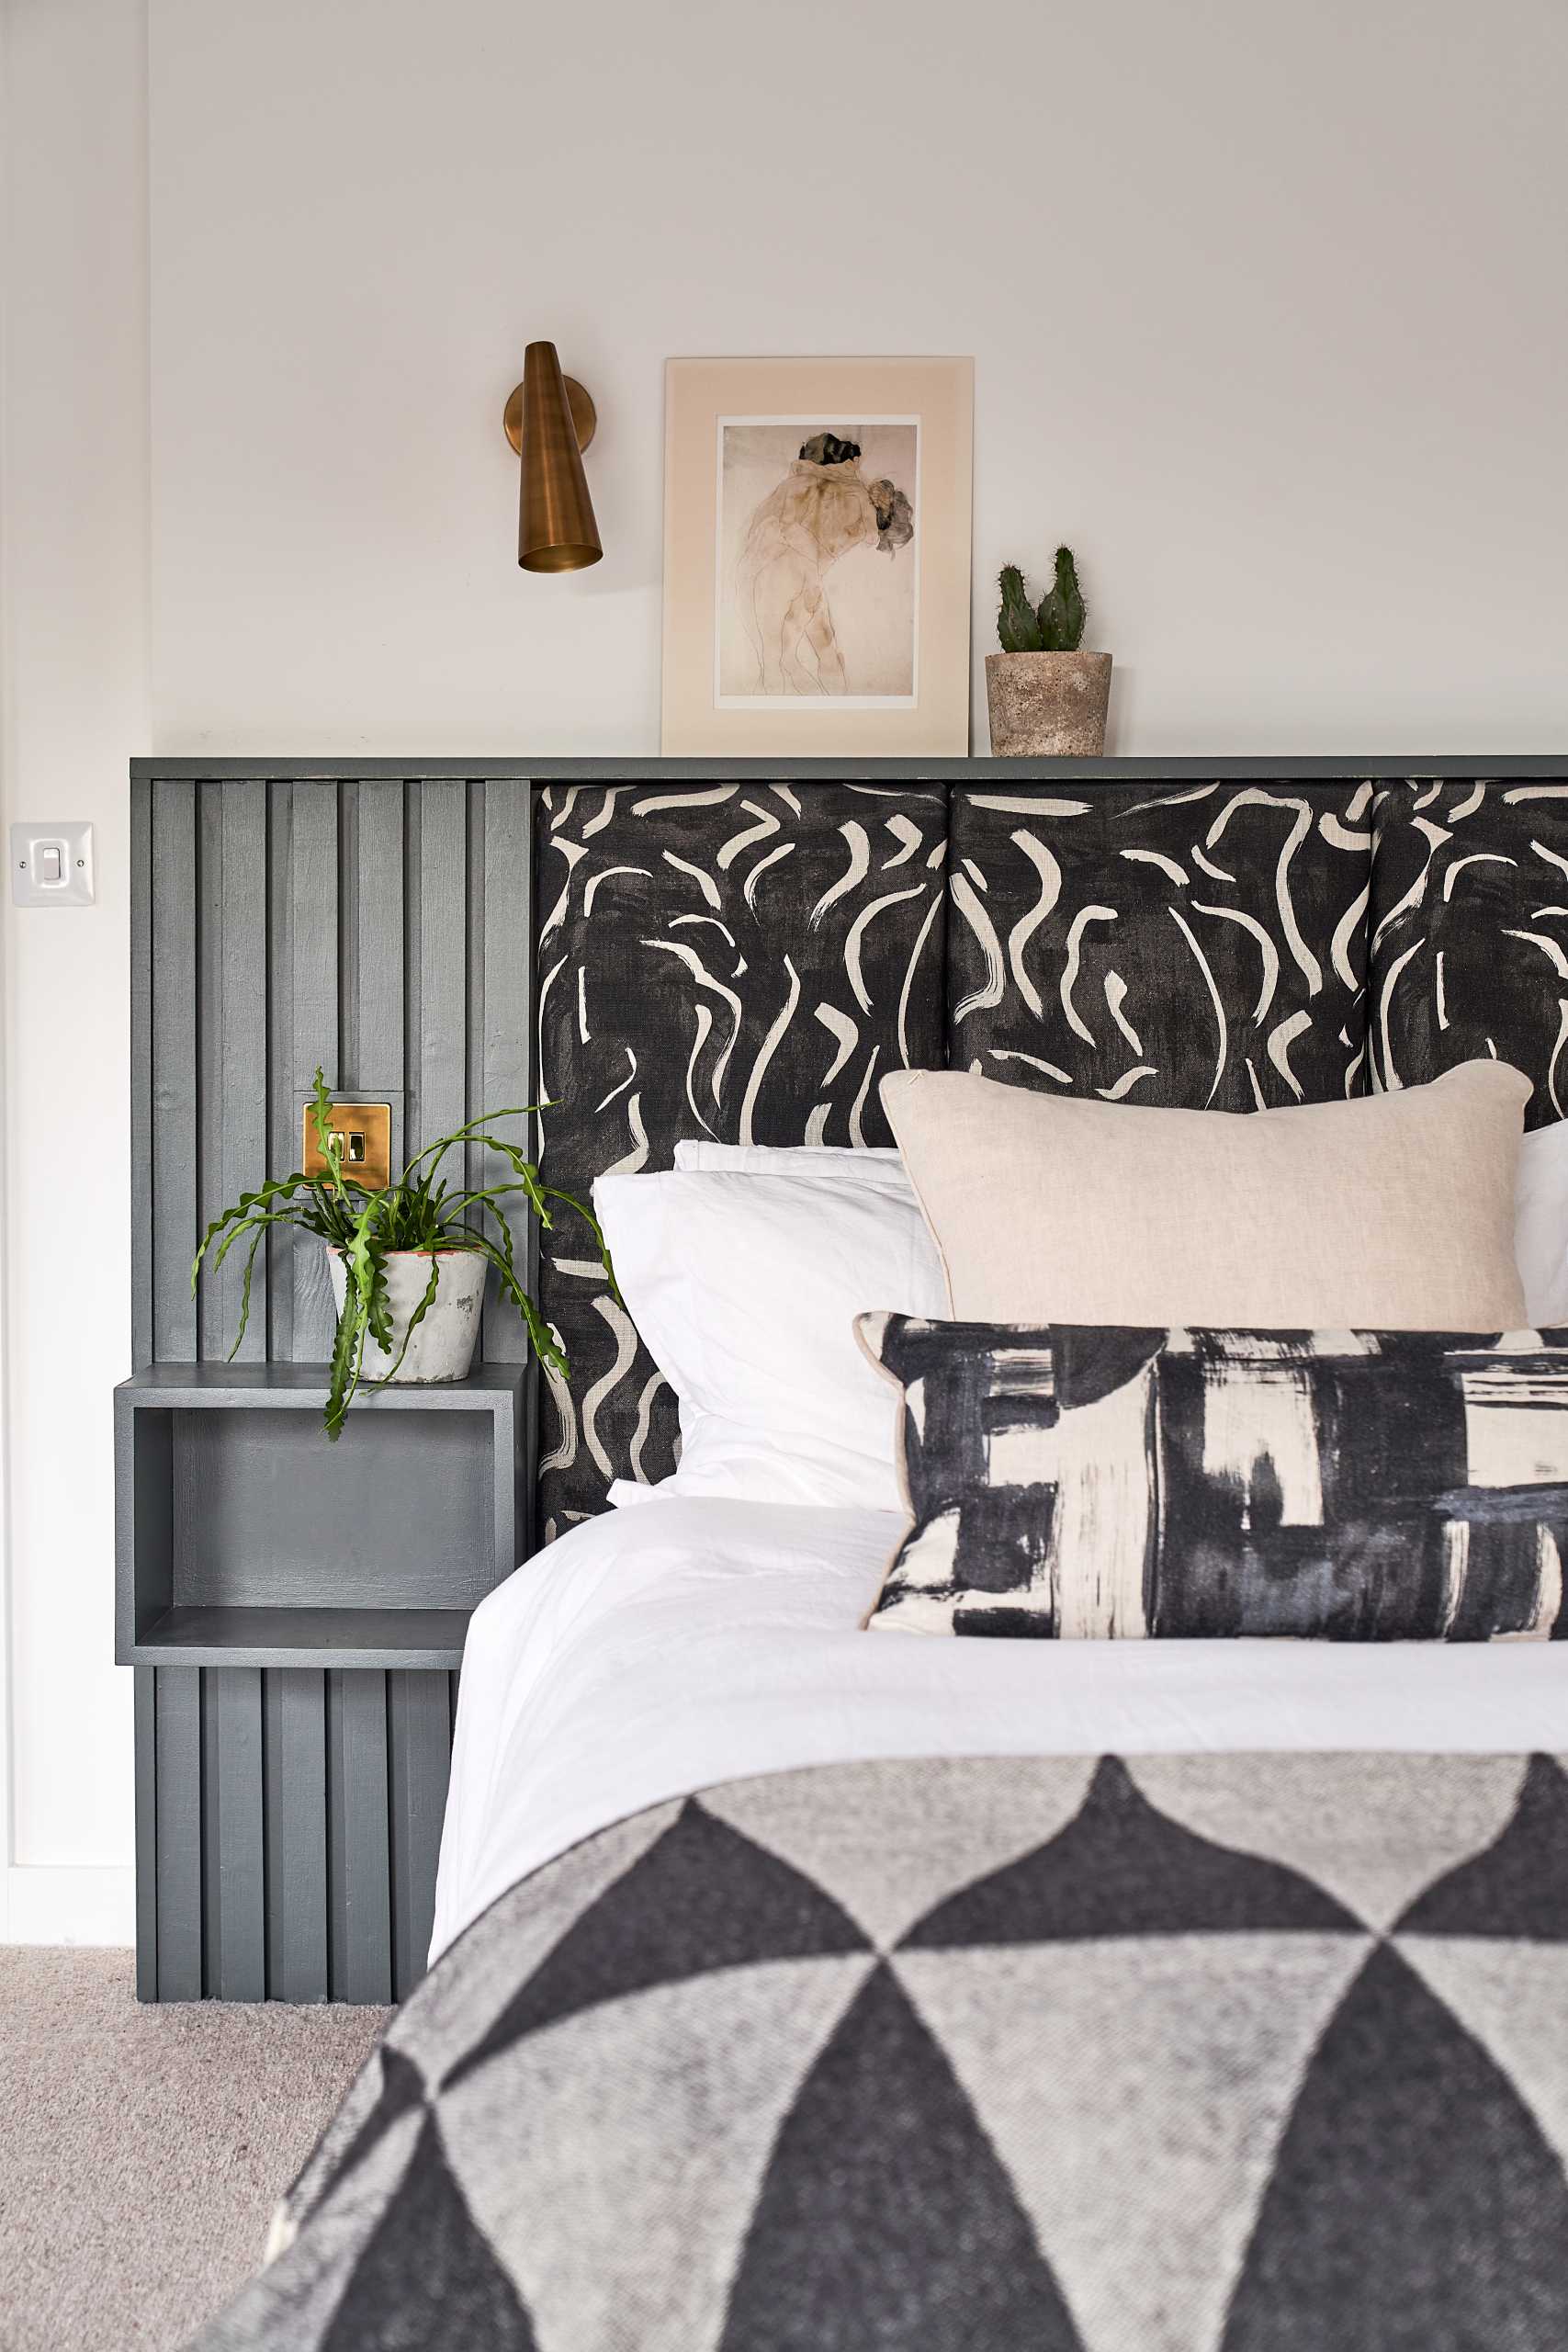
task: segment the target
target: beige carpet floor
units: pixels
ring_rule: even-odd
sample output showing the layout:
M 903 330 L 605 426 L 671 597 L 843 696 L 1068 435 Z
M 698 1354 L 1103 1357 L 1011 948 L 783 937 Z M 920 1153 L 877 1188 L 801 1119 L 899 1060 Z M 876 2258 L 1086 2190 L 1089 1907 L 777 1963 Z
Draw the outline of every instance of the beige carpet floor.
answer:
M 234 2005 L 139 2006 L 128 1951 L 0 1948 L 0 2345 L 7 2352 L 173 2352 L 258 2267 L 273 2203 L 297 2172 L 389 2012 L 361 2008 Z

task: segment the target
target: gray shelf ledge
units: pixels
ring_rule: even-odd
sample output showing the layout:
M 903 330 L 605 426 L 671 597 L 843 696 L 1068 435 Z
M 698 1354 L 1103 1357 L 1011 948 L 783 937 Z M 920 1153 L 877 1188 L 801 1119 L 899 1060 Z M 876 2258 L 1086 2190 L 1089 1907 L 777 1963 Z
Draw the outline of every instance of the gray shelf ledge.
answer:
M 444 1610 L 335 1607 L 280 1607 L 176 1605 L 152 1620 L 133 1645 L 132 1662 L 140 1665 L 276 1668 L 317 1667 L 396 1670 L 458 1670 L 470 1612 L 465 1609 Z
M 132 1408 L 209 1409 L 275 1406 L 290 1409 L 324 1408 L 329 1390 L 329 1368 L 325 1363 L 161 1363 L 152 1364 L 120 1383 L 114 1393 Z M 525 1364 L 480 1366 L 461 1382 L 425 1385 L 399 1384 L 378 1389 L 361 1388 L 349 1411 L 491 1411 L 501 1398 L 520 1402 L 529 1372 Z

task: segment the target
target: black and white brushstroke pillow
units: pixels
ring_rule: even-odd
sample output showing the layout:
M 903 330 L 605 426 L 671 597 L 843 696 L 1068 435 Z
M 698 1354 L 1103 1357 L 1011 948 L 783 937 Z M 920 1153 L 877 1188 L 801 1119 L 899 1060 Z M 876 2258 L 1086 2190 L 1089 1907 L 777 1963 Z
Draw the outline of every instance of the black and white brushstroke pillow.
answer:
M 868 1356 L 904 1389 L 903 1475 L 911 1520 L 867 1623 L 872 1630 L 1052 1638 L 1288 1636 L 1349 1641 L 1568 1639 L 1568 1329 L 1506 1334 L 1228 1330 L 940 1322 L 868 1314 L 856 1326 Z

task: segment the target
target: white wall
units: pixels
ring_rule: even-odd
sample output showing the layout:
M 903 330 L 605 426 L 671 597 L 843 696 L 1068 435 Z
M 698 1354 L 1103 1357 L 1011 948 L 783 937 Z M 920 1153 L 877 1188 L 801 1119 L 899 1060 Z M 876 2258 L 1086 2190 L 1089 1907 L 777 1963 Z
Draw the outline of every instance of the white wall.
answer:
M 501 0 L 150 0 L 150 277 L 137 246 L 143 121 L 133 0 L 11 0 L 12 285 L 6 404 L 6 790 L 16 809 L 97 818 L 105 898 L 95 914 L 12 922 L 7 1015 L 15 1855 L 26 1865 L 122 1865 L 129 1855 L 128 1706 L 107 1659 L 110 1532 L 106 1389 L 125 1358 L 124 754 L 147 744 L 173 752 L 649 751 L 657 747 L 662 359 L 678 352 L 956 350 L 976 358 L 976 681 L 1001 560 L 1040 566 L 1059 536 L 1079 549 L 1099 642 L 1117 654 L 1112 749 L 1149 752 L 1539 751 L 1568 740 L 1568 469 L 1562 455 L 1568 23 L 1557 0 L 1330 0 L 1311 9 L 1258 0 L 1003 0 L 968 16 L 931 0 L 656 10 L 615 0 L 570 15 Z M 552 335 L 601 410 L 590 469 L 607 560 L 578 580 L 525 578 L 513 565 L 515 474 L 498 421 L 527 338 Z M 86 1330 L 87 1278 L 37 1254 L 38 1237 L 90 1210 L 109 1310 Z M 150 471 L 139 371 L 150 351 Z M 66 1098 L 63 1067 L 99 1091 Z
M 113 1666 L 110 1387 L 129 1369 L 127 754 L 148 746 L 146 631 L 147 469 L 144 23 L 134 0 L 14 0 L 4 17 L 4 355 L 0 390 L 0 763 L 6 818 L 86 818 L 95 824 L 99 899 L 88 911 L 6 910 L 5 1298 L 9 1583 L 10 1867 L 4 1878 L 9 1934 L 22 1939 L 126 1938 L 130 1928 L 130 1678 Z

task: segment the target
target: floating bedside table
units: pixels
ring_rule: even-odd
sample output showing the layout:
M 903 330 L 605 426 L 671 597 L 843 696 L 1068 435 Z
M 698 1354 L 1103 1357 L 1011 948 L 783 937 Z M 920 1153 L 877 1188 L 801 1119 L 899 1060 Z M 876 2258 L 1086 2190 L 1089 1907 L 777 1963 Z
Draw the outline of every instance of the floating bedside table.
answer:
M 423 1971 L 448 1766 L 457 1671 L 471 1609 L 519 1563 L 525 1542 L 519 1506 L 527 1368 L 492 1365 L 453 1385 L 389 1387 L 357 1398 L 336 1446 L 321 1433 L 325 1366 L 162 1364 L 137 1374 L 116 1390 L 117 1658 L 136 1673 L 138 1989 L 142 1997 L 384 2001 L 401 1997 Z

